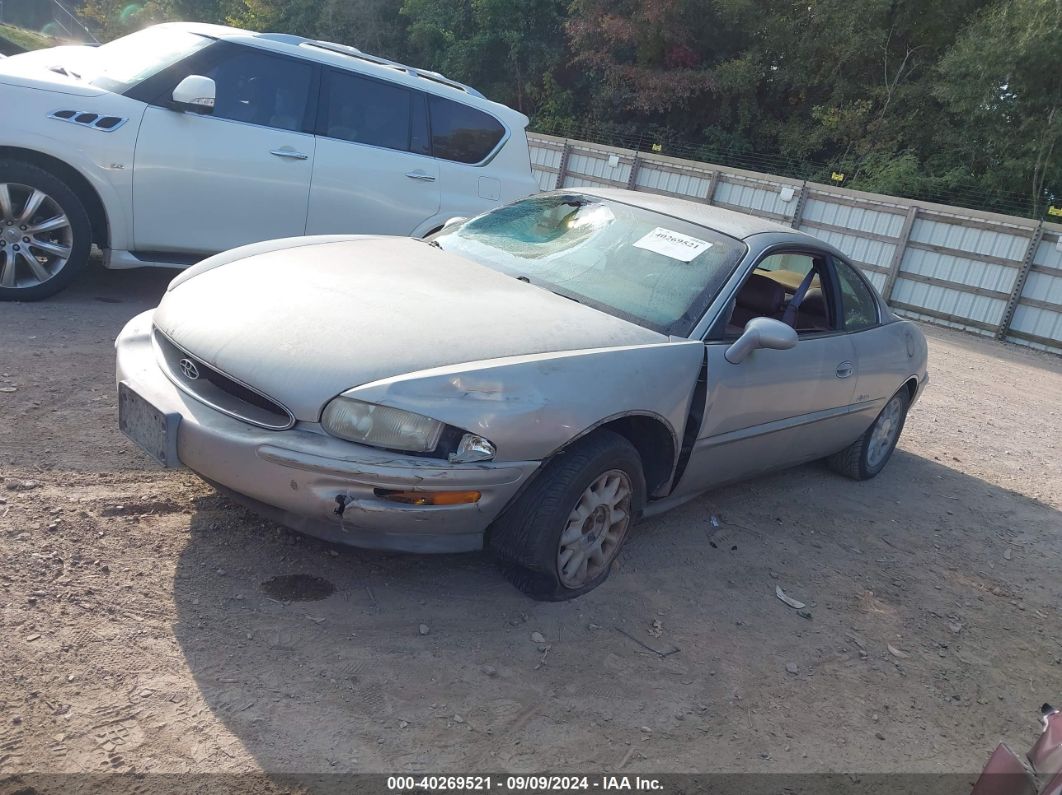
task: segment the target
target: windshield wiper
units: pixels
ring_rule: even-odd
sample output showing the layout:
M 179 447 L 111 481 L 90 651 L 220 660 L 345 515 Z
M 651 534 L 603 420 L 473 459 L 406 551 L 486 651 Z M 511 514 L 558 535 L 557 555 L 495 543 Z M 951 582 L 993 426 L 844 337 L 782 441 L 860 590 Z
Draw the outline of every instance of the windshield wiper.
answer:
M 540 284 L 535 284 L 534 286 L 544 289 L 554 294 L 572 301 L 576 303 L 581 303 L 579 300 L 561 292 L 547 288 Z M 514 277 L 519 281 L 529 284 L 533 284 L 532 283 L 529 277 L 525 275 L 519 275 Z

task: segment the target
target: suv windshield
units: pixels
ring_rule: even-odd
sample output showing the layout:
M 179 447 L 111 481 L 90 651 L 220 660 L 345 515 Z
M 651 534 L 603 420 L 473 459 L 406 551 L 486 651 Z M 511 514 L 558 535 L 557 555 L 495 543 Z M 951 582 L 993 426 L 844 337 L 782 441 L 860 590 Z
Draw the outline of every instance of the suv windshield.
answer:
M 82 77 L 93 85 L 115 93 L 123 93 L 142 81 L 212 43 L 213 39 L 183 30 L 164 27 L 156 27 L 137 32 L 100 46 L 93 51 Z
M 600 197 L 576 194 L 553 194 L 523 200 L 478 217 L 458 227 L 446 227 L 430 239 L 440 247 L 595 308 L 666 334 L 687 336 L 747 250 L 742 242 L 710 229 L 677 218 Z

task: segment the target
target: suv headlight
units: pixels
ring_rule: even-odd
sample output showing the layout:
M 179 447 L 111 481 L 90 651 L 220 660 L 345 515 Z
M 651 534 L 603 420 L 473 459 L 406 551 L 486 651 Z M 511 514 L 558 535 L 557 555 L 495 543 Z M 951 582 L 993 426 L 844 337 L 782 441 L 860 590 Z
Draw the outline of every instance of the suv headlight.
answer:
M 322 427 L 331 434 L 350 441 L 383 448 L 419 453 L 427 453 L 435 450 L 446 425 L 438 421 L 415 413 L 340 396 L 327 404 L 322 414 Z

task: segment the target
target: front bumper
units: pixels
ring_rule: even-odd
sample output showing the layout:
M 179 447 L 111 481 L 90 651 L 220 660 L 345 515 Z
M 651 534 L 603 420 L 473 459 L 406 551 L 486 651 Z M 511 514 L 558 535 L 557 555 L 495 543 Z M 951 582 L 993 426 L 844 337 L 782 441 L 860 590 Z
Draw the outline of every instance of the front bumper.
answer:
M 347 442 L 328 435 L 315 423 L 300 422 L 284 431 L 269 431 L 223 414 L 177 388 L 158 365 L 151 335 L 151 311 L 133 318 L 118 336 L 116 377 L 165 414 L 178 416 L 176 448 L 180 462 L 251 508 L 295 530 L 332 541 L 361 547 L 416 552 L 461 552 L 482 549 L 485 530 L 539 466 L 541 462 L 490 462 L 456 465 L 433 459 L 407 456 Z M 374 489 L 438 491 L 480 491 L 482 496 L 475 504 L 439 506 L 404 505 L 376 497 Z

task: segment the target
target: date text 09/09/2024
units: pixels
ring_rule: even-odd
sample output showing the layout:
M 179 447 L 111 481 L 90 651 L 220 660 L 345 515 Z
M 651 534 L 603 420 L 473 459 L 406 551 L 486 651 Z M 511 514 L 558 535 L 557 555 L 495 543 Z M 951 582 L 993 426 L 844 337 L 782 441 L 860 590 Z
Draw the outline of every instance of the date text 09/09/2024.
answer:
M 492 790 L 530 792 L 607 791 L 661 791 L 665 788 L 660 780 L 655 777 L 615 775 L 575 776 L 522 775 L 498 776 L 471 776 L 389 776 L 387 780 L 387 793 L 415 793 L 429 791 L 488 791 Z

